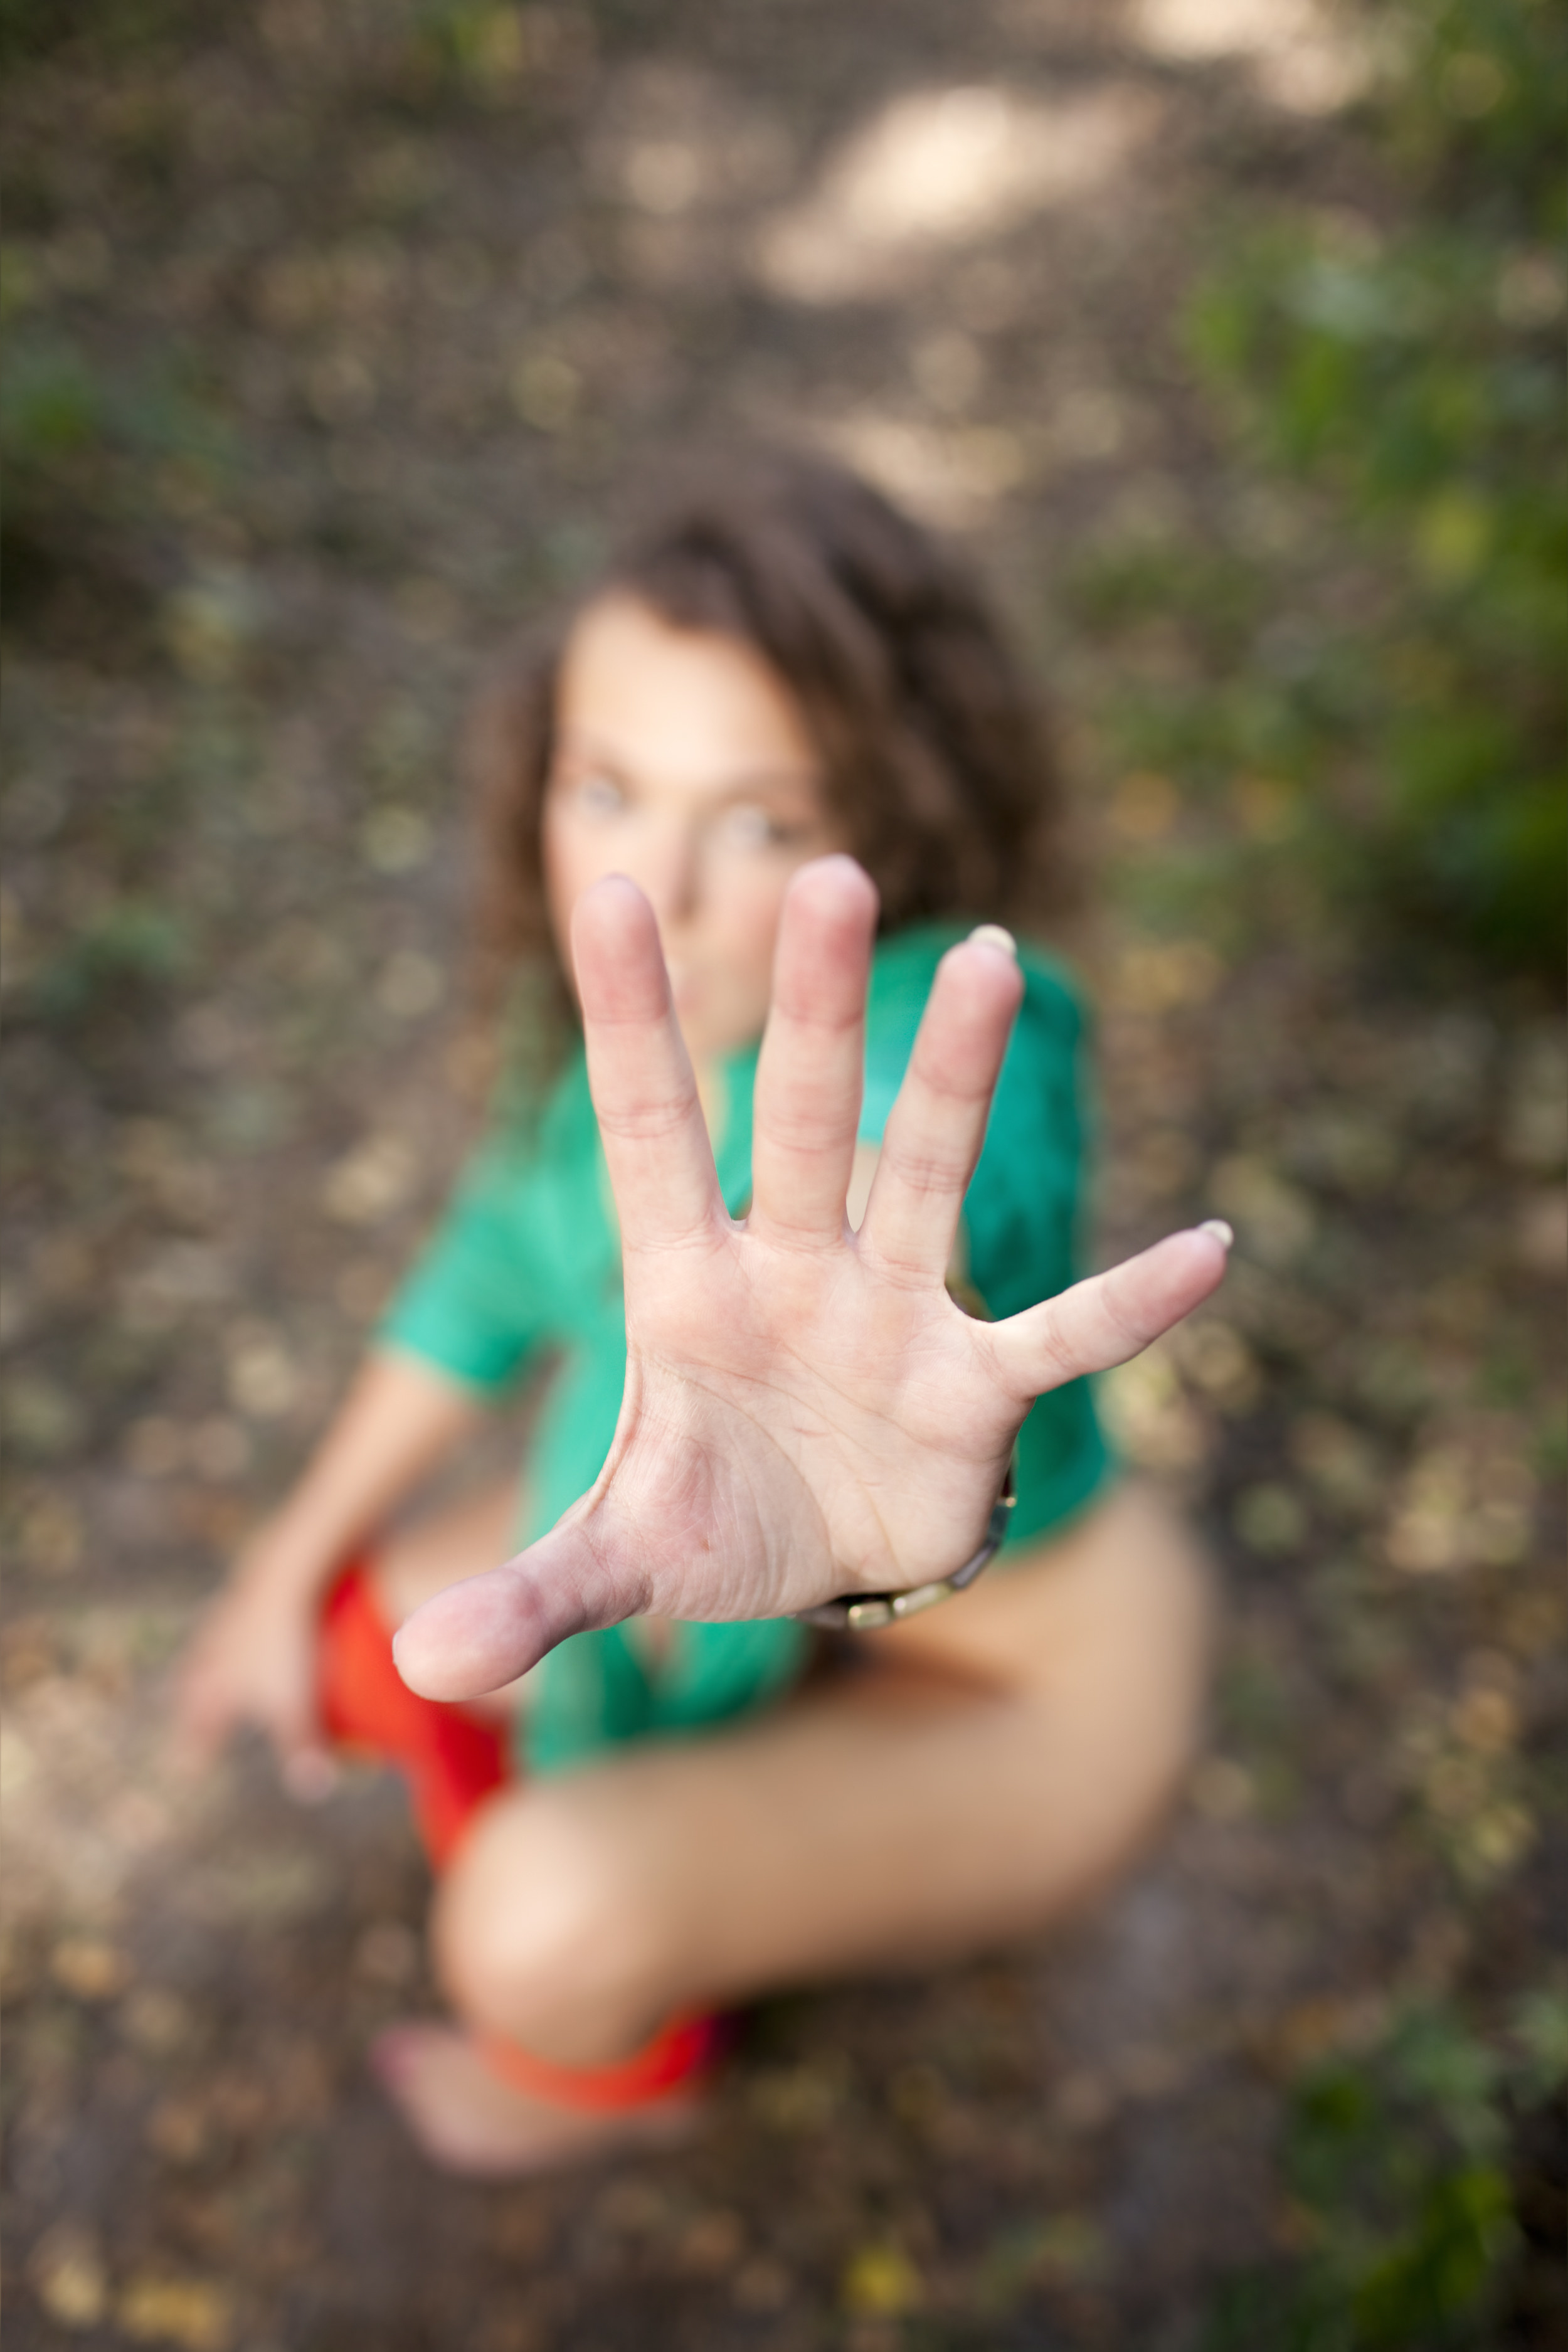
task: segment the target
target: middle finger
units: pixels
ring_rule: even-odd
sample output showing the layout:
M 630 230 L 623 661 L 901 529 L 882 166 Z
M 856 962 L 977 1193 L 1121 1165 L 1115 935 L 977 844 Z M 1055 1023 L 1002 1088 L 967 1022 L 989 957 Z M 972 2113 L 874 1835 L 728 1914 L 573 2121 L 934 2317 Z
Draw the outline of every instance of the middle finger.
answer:
M 856 1142 L 863 1074 L 865 1003 L 878 895 L 868 877 L 849 857 L 836 855 L 805 866 L 790 883 L 780 924 L 771 1005 L 755 1084 L 751 1229 L 775 1244 L 810 1247 L 836 1244 L 844 1237 L 846 1198 Z

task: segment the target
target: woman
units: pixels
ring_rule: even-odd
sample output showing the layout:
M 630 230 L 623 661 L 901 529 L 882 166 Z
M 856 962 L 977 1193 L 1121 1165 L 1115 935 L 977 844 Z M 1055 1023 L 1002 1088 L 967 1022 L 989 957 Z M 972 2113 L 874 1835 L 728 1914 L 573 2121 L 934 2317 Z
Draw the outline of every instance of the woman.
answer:
M 269 1729 L 298 1787 L 322 1780 L 326 1729 L 364 1730 L 408 1761 L 443 1865 L 431 1932 L 454 2022 L 397 2028 L 378 2049 L 381 2071 L 429 2153 L 457 2169 L 507 2173 L 684 2126 L 712 2055 L 714 2013 L 779 1983 L 950 1955 L 1039 1927 L 1113 1874 L 1168 1803 L 1191 1748 L 1203 1685 L 1208 1602 L 1190 1538 L 1154 1496 L 1111 1477 L 1081 1375 L 1125 1359 L 1209 1293 L 1224 1272 L 1224 1227 L 1177 1235 L 1113 1274 L 1069 1287 L 1078 1184 L 1077 1010 L 1062 979 L 993 919 L 1030 908 L 1052 860 L 1051 784 L 1014 676 L 973 588 L 942 551 L 852 477 L 796 459 L 687 503 L 618 565 L 501 698 L 491 735 L 492 875 L 525 971 L 571 975 L 548 1077 L 537 1055 L 297 1491 L 249 1549 L 198 1640 L 184 1678 L 184 1720 L 208 1748 L 243 1717 Z M 386 1517 L 521 1370 L 567 1349 L 531 1451 L 519 1556 L 514 1486 L 399 1534 Z M 815 1654 L 798 1612 L 942 1584 L 983 1554 L 1016 1448 L 1016 1509 L 1003 1559 L 958 1596 Z M 500 1691 L 527 1768 L 514 1776 L 470 1703 Z M 422 1707 L 372 1654 L 395 1626 L 397 1664 Z

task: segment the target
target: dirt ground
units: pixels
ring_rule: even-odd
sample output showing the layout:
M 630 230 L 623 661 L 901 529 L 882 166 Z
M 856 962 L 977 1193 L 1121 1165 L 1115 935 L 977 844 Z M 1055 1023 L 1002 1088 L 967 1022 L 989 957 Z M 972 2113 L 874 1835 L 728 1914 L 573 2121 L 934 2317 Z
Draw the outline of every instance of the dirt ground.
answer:
M 371 1779 L 301 1814 L 250 1752 L 192 1788 L 162 1758 L 167 1667 L 233 1545 L 291 1472 L 475 1130 L 485 1055 L 460 991 L 468 838 L 453 747 L 486 656 L 588 570 L 640 461 L 742 428 L 808 433 L 970 540 L 1055 688 L 1089 829 L 1113 872 L 1164 855 L 1183 820 L 1107 751 L 1116 673 L 1072 628 L 1062 587 L 1087 551 L 1177 516 L 1192 529 L 1258 495 L 1224 457 L 1182 357 L 1178 313 L 1215 230 L 1266 197 L 1374 211 L 1388 197 L 1340 105 L 1352 68 L 1295 7 L 1044 0 L 527 8 L 271 0 L 253 12 L 109 7 L 10 72 L 7 184 L 16 359 L 67 383 L 7 550 L 8 1441 L 5 1790 L 5 2201 L 12 2352 L 167 2343 L 195 2352 L 580 2352 L 683 2347 L 1197 2347 L 1225 2277 L 1300 2251 L 1304 2224 L 1278 2169 L 1286 2090 L 1301 2067 L 1420 1994 L 1486 2017 L 1542 1978 L 1564 1915 L 1559 1482 L 1561 1253 L 1552 1033 L 1526 987 L 1424 997 L 1348 951 L 1146 930 L 1118 895 L 1087 949 L 1103 1014 L 1106 1257 L 1200 1210 L 1223 1209 L 1241 1234 L 1234 1278 L 1194 1330 L 1114 1384 L 1108 1405 L 1128 1452 L 1188 1495 L 1223 1566 L 1229 1612 L 1211 1749 L 1171 1834 L 1101 1913 L 1067 1936 L 925 1980 L 802 1991 L 755 2012 L 698 2147 L 543 2183 L 479 2189 L 435 2178 L 402 2138 L 363 2064 L 371 2033 L 431 1997 L 420 1937 L 426 1880 L 394 1790 Z M 1554 2325 L 1539 2264 L 1521 2263 L 1494 2340 L 1545 2347 Z M 1117 656 L 1158 678 L 1182 654 L 1156 634 Z

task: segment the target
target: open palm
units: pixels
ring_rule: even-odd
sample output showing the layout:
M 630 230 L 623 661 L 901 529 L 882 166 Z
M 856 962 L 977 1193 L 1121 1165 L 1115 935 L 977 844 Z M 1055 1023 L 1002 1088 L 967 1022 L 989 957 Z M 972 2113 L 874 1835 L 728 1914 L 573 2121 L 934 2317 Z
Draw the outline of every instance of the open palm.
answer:
M 632 883 L 613 877 L 584 894 L 572 929 L 591 1083 L 622 1230 L 628 1350 L 625 1399 L 616 1437 L 599 1480 L 543 1538 L 496 1570 L 449 1589 L 411 1617 L 397 1640 L 398 1665 L 415 1688 L 439 1698 L 465 1697 L 512 1680 L 568 1634 L 642 1614 L 704 1621 L 779 1616 L 858 1591 L 904 1590 L 949 1574 L 975 1550 L 1002 1485 L 1016 1430 L 1038 1394 L 1131 1357 L 1212 1291 L 1224 1271 L 1225 1247 L 1207 1231 L 1179 1233 L 1139 1257 L 1000 1324 L 972 1320 L 948 1297 L 944 1276 L 1023 982 L 1002 936 L 983 934 L 949 951 L 939 969 L 857 1234 L 845 1217 L 860 1104 L 866 998 L 877 905 L 873 885 L 847 857 L 827 857 L 800 870 L 786 898 L 755 1091 L 752 1211 L 732 1221 L 722 1201 L 691 1067 L 674 1015 L 653 912 Z

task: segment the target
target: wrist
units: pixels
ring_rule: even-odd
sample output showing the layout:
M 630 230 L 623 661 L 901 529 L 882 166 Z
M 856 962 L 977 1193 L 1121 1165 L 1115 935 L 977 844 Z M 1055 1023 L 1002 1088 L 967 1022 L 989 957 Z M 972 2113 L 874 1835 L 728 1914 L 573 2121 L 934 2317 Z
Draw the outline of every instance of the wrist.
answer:
M 847 1594 L 815 1608 L 795 1612 L 801 1621 L 833 1630 L 868 1631 L 902 1621 L 969 1589 L 1002 1546 L 1016 1503 L 1015 1456 L 1009 1463 L 998 1497 L 992 1509 L 981 1545 L 960 1567 L 945 1576 L 906 1590 L 875 1593 Z
M 260 1529 L 247 1547 L 238 1562 L 238 1581 L 265 1590 L 274 1598 L 307 1606 L 320 1600 L 353 1547 L 353 1538 L 342 1530 L 286 1509 Z

